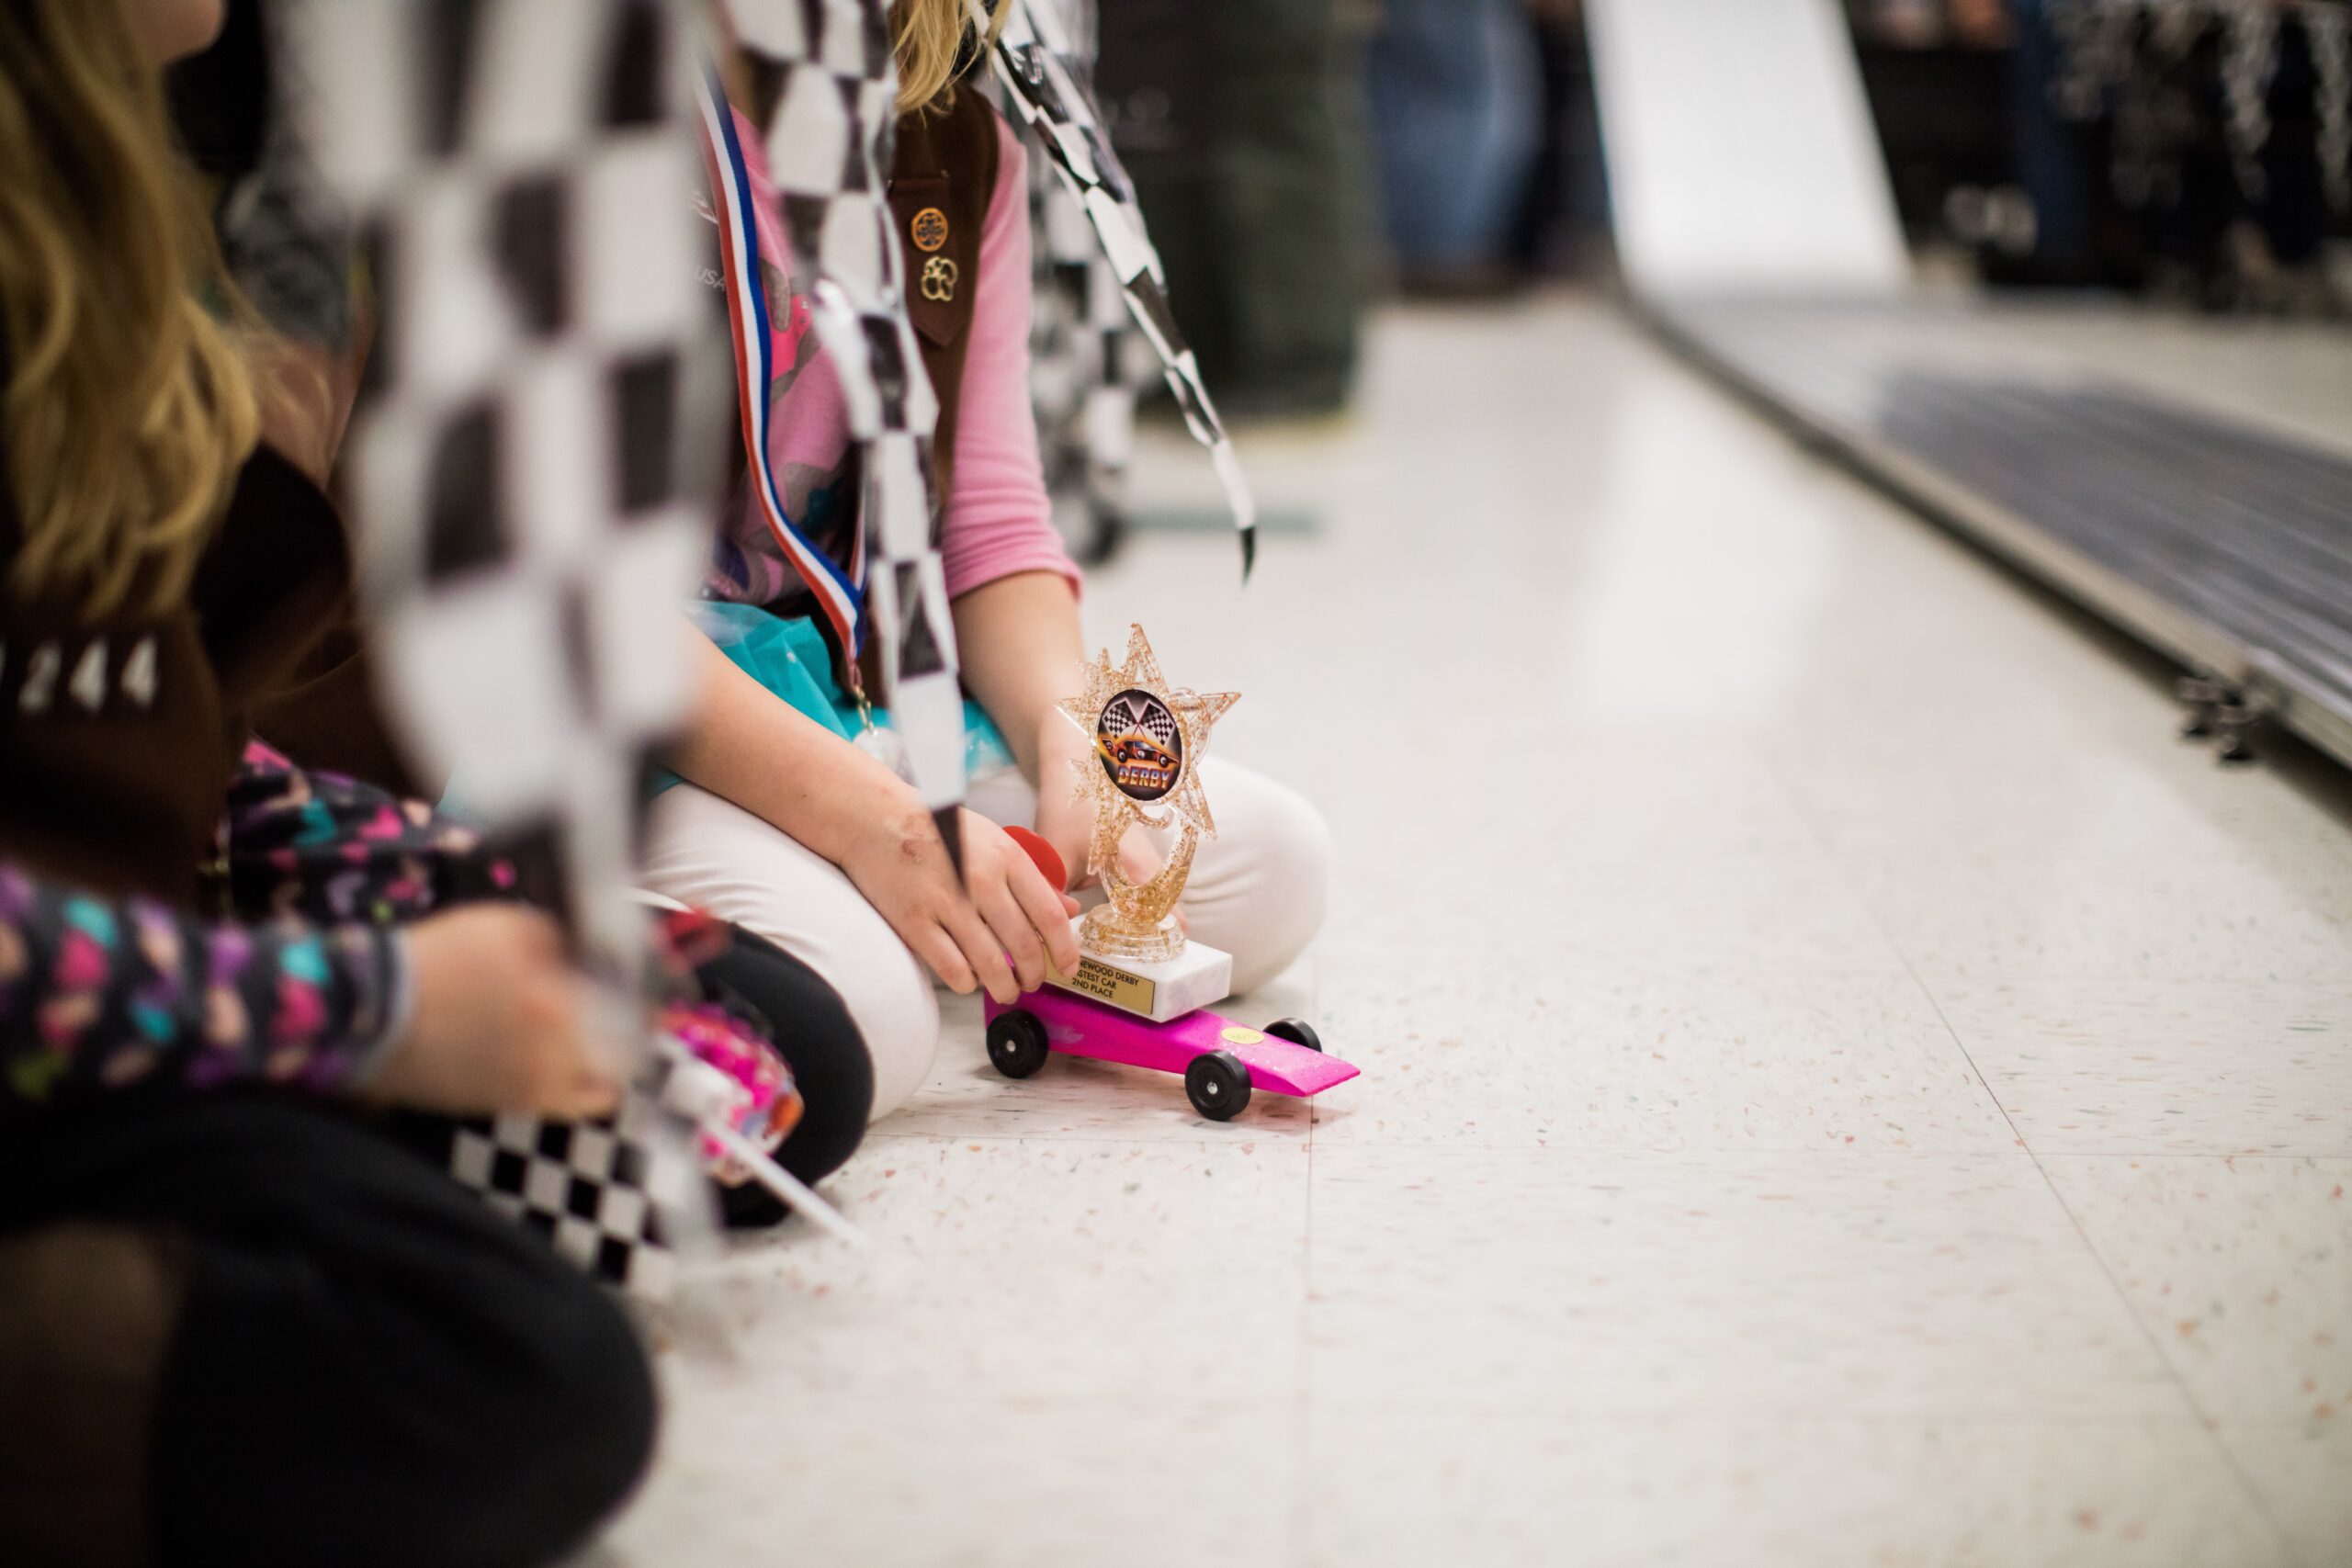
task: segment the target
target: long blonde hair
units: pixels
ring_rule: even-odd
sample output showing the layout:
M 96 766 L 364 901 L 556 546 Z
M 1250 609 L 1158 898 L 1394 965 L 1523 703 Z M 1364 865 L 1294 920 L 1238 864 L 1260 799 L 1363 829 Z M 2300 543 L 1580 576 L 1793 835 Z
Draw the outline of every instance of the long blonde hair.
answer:
M 130 604 L 159 612 L 179 600 L 261 429 L 254 379 L 235 333 L 205 307 L 227 310 L 234 300 L 192 172 L 175 148 L 158 66 L 140 39 L 124 0 L 11 0 L 0 5 L 0 322 L 5 322 L 8 365 L 0 423 L 22 535 L 11 585 L 20 592 L 71 597 L 94 620 Z
M 893 0 L 891 14 L 900 85 L 899 107 L 901 113 L 943 107 L 952 103 L 956 68 L 961 60 L 968 23 L 965 0 Z M 1004 25 L 1013 0 L 993 0 L 988 43 L 992 44 Z

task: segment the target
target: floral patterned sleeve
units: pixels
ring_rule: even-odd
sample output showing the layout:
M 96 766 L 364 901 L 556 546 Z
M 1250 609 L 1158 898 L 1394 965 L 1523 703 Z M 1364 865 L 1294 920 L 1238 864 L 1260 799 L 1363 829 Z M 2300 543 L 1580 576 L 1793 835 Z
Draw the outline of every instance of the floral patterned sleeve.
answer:
M 329 1094 L 361 1079 L 404 1022 L 406 974 L 398 931 L 372 923 L 321 925 L 294 920 L 209 925 L 143 898 L 105 899 L 56 887 L 0 865 L 0 1114 L 130 1091 L 200 1090 L 254 1083 Z
M 486 851 L 480 832 L 435 807 L 338 774 L 299 766 L 264 742 L 251 741 L 229 788 L 225 824 L 228 907 L 243 916 L 292 916 L 328 923 L 361 919 L 383 923 L 407 922 L 461 903 L 514 897 L 517 877 L 511 863 Z

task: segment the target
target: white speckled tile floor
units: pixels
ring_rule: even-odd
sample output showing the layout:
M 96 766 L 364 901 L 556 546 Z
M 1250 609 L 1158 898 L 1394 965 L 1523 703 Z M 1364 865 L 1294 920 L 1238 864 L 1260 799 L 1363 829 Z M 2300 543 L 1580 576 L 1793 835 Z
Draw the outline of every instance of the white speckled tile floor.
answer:
M 1318 534 L 1266 540 L 1258 583 L 1238 593 L 1230 541 L 1205 534 L 1143 536 L 1089 592 L 1098 639 L 1142 618 L 1178 679 L 1245 691 L 1217 749 L 1289 777 L 1324 804 L 1337 839 L 1334 918 L 1314 953 L 1242 1017 L 1308 1011 L 1366 1075 L 1309 1109 L 1263 1097 L 1236 1123 L 1201 1122 L 1171 1079 L 1059 1059 L 1026 1085 L 999 1080 L 980 1056 L 977 1009 L 953 1003 L 935 1080 L 831 1186 L 876 1245 L 863 1258 L 788 1229 L 706 1266 L 664 1359 L 670 1428 L 656 1478 L 598 1560 L 639 1568 L 736 1565 L 1382 1568 L 1382 1564 L 2301 1565 L 2352 1562 L 2352 781 L 2303 755 L 2234 773 L 2174 740 L 2164 671 L 1796 449 L 1592 302 L 1555 299 L 1507 310 L 1397 315 L 1378 328 L 1359 415 L 1344 428 L 1244 442 L 1268 502 L 1316 511 Z M 1139 478 L 1148 496 L 1207 495 L 1188 449 L 1153 442 Z

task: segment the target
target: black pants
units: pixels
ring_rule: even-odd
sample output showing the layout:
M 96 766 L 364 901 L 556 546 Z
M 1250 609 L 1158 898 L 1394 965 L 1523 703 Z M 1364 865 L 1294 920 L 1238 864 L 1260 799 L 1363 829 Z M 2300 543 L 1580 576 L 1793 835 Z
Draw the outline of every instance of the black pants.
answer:
M 524 1229 L 492 1213 L 423 1161 L 357 1124 L 280 1101 L 226 1100 L 49 1115 L 0 1123 L 0 1563 L 509 1567 L 552 1562 L 578 1546 L 625 1497 L 647 1463 L 656 1421 L 645 1356 L 618 1304 Z
M 758 935 L 736 927 L 728 952 L 697 966 L 697 975 L 706 995 L 739 1015 L 763 1022 L 792 1071 L 804 1102 L 803 1119 L 777 1153 L 777 1163 L 803 1182 L 813 1184 L 843 1165 L 862 1140 L 873 1103 L 872 1055 L 837 992 L 808 966 Z M 785 1207 L 763 1189 L 752 1185 L 721 1191 L 727 1223 L 737 1227 L 772 1226 L 786 1216 Z

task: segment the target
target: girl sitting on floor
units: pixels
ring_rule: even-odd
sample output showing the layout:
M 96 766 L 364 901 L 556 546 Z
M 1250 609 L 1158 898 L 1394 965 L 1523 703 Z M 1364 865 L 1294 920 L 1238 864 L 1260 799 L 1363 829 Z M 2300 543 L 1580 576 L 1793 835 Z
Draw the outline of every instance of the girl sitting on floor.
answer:
M 808 962 L 840 992 L 874 1055 L 876 1115 L 899 1106 L 928 1077 L 940 1032 L 932 979 L 1006 1000 L 1077 960 L 1065 902 L 994 824 L 1033 824 L 1079 877 L 1091 826 L 1068 783 L 1089 744 L 1054 705 L 1080 688 L 1080 577 L 1051 522 L 1028 386 L 1032 265 L 1027 186 L 1021 144 L 976 85 L 956 79 L 978 59 L 960 0 L 898 0 L 892 13 L 903 85 L 890 206 L 918 281 L 909 303 L 941 411 L 934 457 L 945 507 L 944 556 L 964 678 L 972 775 L 964 829 L 967 879 L 960 886 L 921 799 L 854 739 L 865 725 L 809 594 L 755 502 L 747 500 L 722 529 L 697 620 L 709 634 L 703 716 L 671 761 L 684 780 L 653 803 L 645 877 L 652 888 L 765 935 Z M 1232 953 L 1237 989 L 1270 980 L 1303 951 L 1322 921 L 1329 851 L 1319 816 L 1294 792 L 1241 766 L 1213 758 L 1204 767 L 1220 832 L 1201 845 L 1181 911 L 1193 936 Z M 859 485 L 837 373 L 808 327 L 805 303 L 778 288 L 775 440 L 769 453 L 793 525 L 844 566 L 855 550 Z M 729 87 L 739 105 L 734 129 L 764 218 L 774 205 L 755 129 L 740 109 L 756 92 L 747 73 Z M 1143 881 L 1165 852 L 1138 833 L 1122 850 L 1127 874 Z M 759 247 L 772 276 L 793 276 L 782 233 L 763 222 Z

